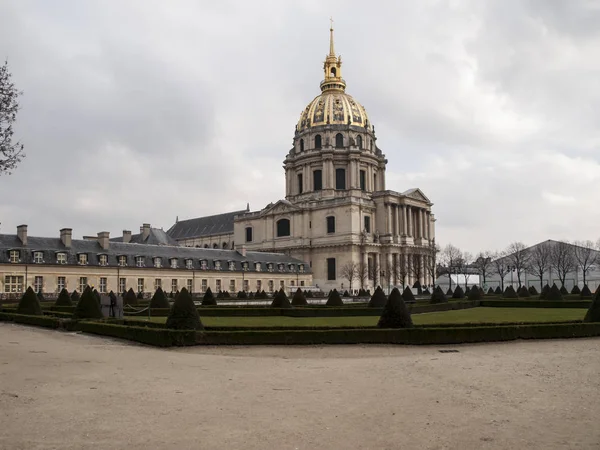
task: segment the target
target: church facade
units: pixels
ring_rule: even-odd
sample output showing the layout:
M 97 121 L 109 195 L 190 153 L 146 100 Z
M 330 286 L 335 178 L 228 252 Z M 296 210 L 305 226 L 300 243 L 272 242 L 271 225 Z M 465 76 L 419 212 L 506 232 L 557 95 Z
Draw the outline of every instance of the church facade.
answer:
M 320 85 L 321 93 L 305 107 L 296 126 L 293 144 L 284 161 L 286 179 L 285 198 L 258 211 L 246 210 L 176 222 L 166 233 L 182 245 L 209 248 L 231 248 L 244 245 L 248 250 L 283 253 L 306 262 L 311 268 L 314 284 L 325 291 L 335 288 L 352 291 L 379 285 L 389 288 L 394 285 L 411 284 L 418 281 L 423 285 L 431 285 L 435 279 L 435 218 L 432 212 L 432 203 L 421 190 L 415 188 L 399 192 L 387 188 L 386 181 L 386 157 L 378 146 L 374 127 L 362 105 L 345 92 L 346 84 L 342 76 L 342 60 L 335 54 L 333 32 L 331 28 L 329 52 L 324 63 L 324 78 Z

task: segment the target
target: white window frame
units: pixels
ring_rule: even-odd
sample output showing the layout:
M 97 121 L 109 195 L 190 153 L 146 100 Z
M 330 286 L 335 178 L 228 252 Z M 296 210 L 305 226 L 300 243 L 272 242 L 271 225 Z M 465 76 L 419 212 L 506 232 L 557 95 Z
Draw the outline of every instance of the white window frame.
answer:
M 99 257 L 99 265 L 102 266 L 107 266 L 108 264 L 108 255 L 104 254 L 100 254 Z
M 162 258 L 158 257 L 154 257 L 156 258 L 153 258 L 153 264 L 155 268 L 161 268 L 162 266 Z
M 273 263 L 269 263 L 268 262 L 267 267 L 268 272 L 274 272 L 274 267 Z
M 87 253 L 82 253 L 78 254 L 78 264 L 81 265 L 86 265 L 88 264 L 88 260 Z
M 57 279 L 57 292 L 61 292 L 63 290 L 61 289 L 66 289 L 66 277 L 62 276 L 58 276 Z
M 137 281 L 137 293 L 144 292 L 145 282 L 144 278 L 138 278 Z
M 217 261 L 214 261 L 215 270 L 221 270 L 221 262 L 219 260 L 215 260 Z
M 230 272 L 231 271 L 235 271 L 235 263 L 234 261 L 230 261 L 228 264 Z
M 255 265 L 255 271 L 260 272 L 261 270 L 261 264 L 260 262 L 256 262 Z
M 208 280 L 206 279 L 202 279 L 201 282 L 201 286 L 202 292 L 206 292 L 206 291 L 208 287 Z
M 35 251 L 33 255 L 34 257 L 34 263 L 39 264 L 40 264 L 44 263 L 43 254 L 43 252 L 39 251 Z
M 222 289 L 222 280 L 220 279 L 216 279 L 215 282 L 215 287 L 217 292 L 221 291 Z
M 88 278 L 86 277 L 79 277 L 79 292 L 82 293 L 88 285 Z
M 126 278 L 122 277 L 120 277 L 119 280 L 119 293 L 124 293 L 126 288 Z
M 189 269 L 193 269 L 193 260 L 191 259 L 187 259 L 186 262 L 186 268 Z
M 276 267 L 278 267 L 278 271 L 281 272 L 285 272 L 285 264 L 281 263 Z
M 44 277 L 42 276 L 35 276 L 34 279 L 34 289 L 36 293 L 42 290 L 43 292 L 44 282 Z
M 207 270 L 208 267 L 207 262 L 206 260 L 201 260 L 201 270 Z
M 24 277 L 22 276 L 14 276 L 6 275 L 4 279 L 4 287 L 5 293 L 23 293 Z
M 187 290 L 191 293 L 193 292 L 193 279 L 187 279 L 186 284 L 187 286 Z
M 156 278 L 154 281 L 154 288 L 155 292 L 159 287 L 162 289 L 162 279 L 160 278 Z
M 177 258 L 171 258 L 170 263 L 170 267 L 173 269 L 177 269 L 178 267 L 178 262 Z
M 230 279 L 229 288 L 229 292 L 236 292 L 236 280 L 234 279 Z
M 100 277 L 99 280 L 99 293 L 105 294 L 106 292 L 107 294 L 107 278 L 105 277 Z
M 60 264 L 66 264 L 67 262 L 67 254 L 63 252 L 59 252 L 56 256 L 57 256 L 57 263 Z
M 285 291 L 285 282 L 284 280 L 280 280 L 280 289 L 284 289 Z
M 298 272 L 300 273 L 304 273 L 304 264 L 299 264 L 298 267 Z
M 243 283 L 242 289 L 244 292 L 248 292 L 249 290 L 249 280 L 245 279 L 244 278 Z
M 136 256 L 136 267 L 145 267 L 145 258 L 142 256 Z
M 9 255 L 9 259 L 11 263 L 19 263 L 20 261 L 20 251 L 18 250 L 10 250 Z
M 119 255 L 118 260 L 118 262 L 119 266 L 123 267 L 127 266 L 127 259 L 126 255 Z
M 261 291 L 262 289 L 262 280 L 257 280 L 256 283 L 256 289 L 257 291 Z
M 178 279 L 174 278 L 173 277 L 171 284 L 171 292 L 176 292 L 178 289 Z
M 274 280 L 269 280 L 268 283 L 268 288 L 270 293 L 274 292 Z

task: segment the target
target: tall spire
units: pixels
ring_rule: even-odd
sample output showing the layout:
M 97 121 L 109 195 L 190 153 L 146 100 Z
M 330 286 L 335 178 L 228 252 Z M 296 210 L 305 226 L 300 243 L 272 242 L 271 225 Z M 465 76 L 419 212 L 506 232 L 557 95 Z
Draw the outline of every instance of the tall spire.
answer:
M 329 56 L 334 56 L 335 58 L 334 41 L 334 37 L 333 20 L 331 16 L 330 19 L 330 49 Z

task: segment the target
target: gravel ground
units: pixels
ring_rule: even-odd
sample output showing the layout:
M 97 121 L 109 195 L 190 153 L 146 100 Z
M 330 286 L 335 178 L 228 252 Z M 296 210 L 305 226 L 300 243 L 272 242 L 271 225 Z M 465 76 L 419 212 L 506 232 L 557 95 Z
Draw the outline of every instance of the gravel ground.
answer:
M 600 339 L 530 341 L 445 347 L 367 346 L 298 347 L 202 347 L 162 350 L 99 337 L 0 323 L 0 449 L 17 449 L 349 449 L 600 449 Z M 459 353 L 439 353 L 440 349 L 451 349 Z

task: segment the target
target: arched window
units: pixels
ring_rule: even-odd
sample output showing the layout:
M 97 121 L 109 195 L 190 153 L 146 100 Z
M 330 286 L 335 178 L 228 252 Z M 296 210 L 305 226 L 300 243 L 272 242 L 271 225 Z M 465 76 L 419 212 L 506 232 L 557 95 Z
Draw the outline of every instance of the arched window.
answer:
M 337 72 L 335 67 L 332 67 L 330 73 L 330 74 L 332 77 L 336 77 L 336 74 Z
M 304 143 L 303 139 L 300 139 L 299 145 L 300 149 L 300 152 L 303 152 L 304 150 Z
M 213 244 L 213 249 L 217 249 L 218 248 L 218 244 L 216 243 Z
M 225 241 L 222 245 L 223 250 L 224 249 L 227 249 L 228 245 Z
M 290 220 L 288 219 L 281 219 L 276 222 L 277 229 L 277 237 L 281 237 L 290 236 Z
M 360 135 L 358 135 L 356 139 L 357 146 L 360 150 L 361 149 L 363 145 L 362 136 Z
M 208 244 L 204 244 L 204 248 L 209 248 L 209 245 Z
M 315 137 L 315 148 L 317 149 L 321 149 L 322 147 L 322 142 L 321 135 L 317 134 Z
M 343 135 L 340 133 L 338 133 L 335 138 L 336 146 L 336 148 L 341 148 L 344 146 L 343 139 Z

